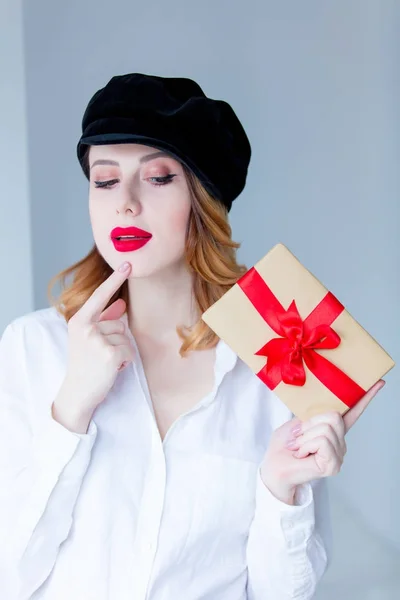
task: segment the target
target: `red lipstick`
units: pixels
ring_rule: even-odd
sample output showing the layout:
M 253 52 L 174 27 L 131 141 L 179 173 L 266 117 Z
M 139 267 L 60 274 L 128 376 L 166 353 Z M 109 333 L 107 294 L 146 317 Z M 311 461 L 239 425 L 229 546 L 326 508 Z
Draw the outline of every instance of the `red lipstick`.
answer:
M 152 234 L 146 231 L 136 227 L 125 227 L 127 228 L 117 227 L 112 230 L 110 236 L 117 251 L 122 252 L 129 252 L 140 249 L 142 247 L 152 238 Z

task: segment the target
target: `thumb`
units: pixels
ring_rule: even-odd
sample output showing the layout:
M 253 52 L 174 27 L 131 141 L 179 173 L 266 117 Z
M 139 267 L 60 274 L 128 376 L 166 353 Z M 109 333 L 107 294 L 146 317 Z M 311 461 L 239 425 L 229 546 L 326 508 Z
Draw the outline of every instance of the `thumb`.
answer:
M 119 319 L 124 313 L 126 309 L 126 301 L 121 298 L 119 298 L 114 302 L 101 313 L 97 321 L 114 320 Z

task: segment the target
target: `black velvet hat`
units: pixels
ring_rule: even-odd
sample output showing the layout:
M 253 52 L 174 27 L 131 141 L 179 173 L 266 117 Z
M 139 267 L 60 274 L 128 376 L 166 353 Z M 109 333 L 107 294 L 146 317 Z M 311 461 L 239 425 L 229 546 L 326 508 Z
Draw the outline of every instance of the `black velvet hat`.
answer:
M 208 98 L 196 82 L 188 78 L 164 77 L 135 73 L 112 77 L 106 86 L 95 93 L 89 102 L 82 119 L 82 134 L 77 147 L 78 159 L 88 178 L 83 159 L 87 145 L 138 143 L 164 150 L 188 167 L 200 180 L 207 190 L 230 210 L 233 201 L 244 188 L 251 155 L 251 147 L 244 128 L 228 102 Z

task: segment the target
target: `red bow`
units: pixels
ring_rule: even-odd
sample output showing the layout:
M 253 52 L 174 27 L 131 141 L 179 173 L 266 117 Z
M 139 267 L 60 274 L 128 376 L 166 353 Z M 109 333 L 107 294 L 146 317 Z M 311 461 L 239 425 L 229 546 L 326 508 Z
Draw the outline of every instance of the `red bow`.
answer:
M 273 330 L 282 337 L 272 339 L 255 354 L 267 357 L 266 374 L 267 378 L 278 364 L 281 371 L 282 379 L 284 383 L 303 387 L 306 377 L 303 360 L 312 371 L 315 361 L 315 349 L 332 349 L 338 347 L 340 343 L 340 336 L 328 325 L 324 324 L 318 325 L 314 328 L 307 328 L 301 318 L 294 299 L 286 311 L 275 313 L 278 326 L 274 323 Z
M 304 363 L 318 380 L 349 407 L 355 405 L 367 392 L 336 366 L 315 350 L 322 349 L 335 349 L 340 345 L 341 341 L 339 336 L 330 326 L 345 308 L 332 293 L 328 292 L 321 301 L 303 321 L 293 300 L 286 311 L 260 274 L 253 267 L 238 280 L 238 284 L 254 307 L 274 331 L 282 337 L 272 339 L 255 354 L 267 357 L 267 362 L 257 375 L 272 391 L 282 381 L 286 384 L 303 386 L 306 380 Z

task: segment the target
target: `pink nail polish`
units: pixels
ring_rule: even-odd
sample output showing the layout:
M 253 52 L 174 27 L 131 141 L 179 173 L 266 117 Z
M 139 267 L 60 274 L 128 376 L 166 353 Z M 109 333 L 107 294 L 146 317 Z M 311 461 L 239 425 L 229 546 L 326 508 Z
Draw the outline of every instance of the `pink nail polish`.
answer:
M 293 428 L 291 432 L 293 436 L 297 436 L 301 434 L 302 427 L 300 423 Z
M 298 446 L 298 441 L 295 439 L 291 439 L 287 442 L 286 446 L 291 449 L 299 447 Z
M 121 264 L 118 270 L 122 272 L 126 271 L 129 267 L 130 266 L 129 262 L 125 262 Z

